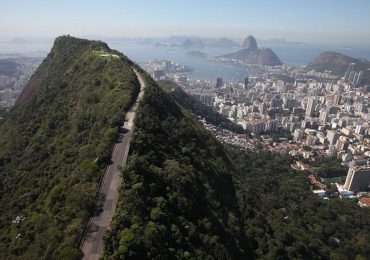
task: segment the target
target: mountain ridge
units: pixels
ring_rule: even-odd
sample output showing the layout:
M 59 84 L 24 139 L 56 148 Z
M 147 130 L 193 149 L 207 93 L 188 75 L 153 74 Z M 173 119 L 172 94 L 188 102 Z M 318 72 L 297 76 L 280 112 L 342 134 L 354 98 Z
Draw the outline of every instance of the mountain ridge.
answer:
M 81 253 L 77 247 L 79 237 L 84 227 L 84 221 L 92 212 L 95 207 L 98 184 L 106 166 L 109 162 L 112 148 L 118 133 L 119 127 L 123 117 L 139 91 L 139 84 L 135 74 L 131 67 L 136 65 L 119 52 L 109 49 L 107 45 L 100 42 L 83 40 L 68 36 L 57 37 L 51 52 L 38 69 L 31 83 L 27 86 L 23 96 L 0 123 L 0 200 L 1 204 L 0 229 L 0 258 L 47 259 L 81 259 Z

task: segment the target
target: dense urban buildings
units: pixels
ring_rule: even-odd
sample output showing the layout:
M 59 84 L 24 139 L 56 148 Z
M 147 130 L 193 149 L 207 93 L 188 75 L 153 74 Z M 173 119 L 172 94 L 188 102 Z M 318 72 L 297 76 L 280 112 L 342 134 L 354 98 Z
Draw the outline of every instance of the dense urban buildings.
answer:
M 370 155 L 370 132 L 369 127 L 370 113 L 370 96 L 367 85 L 361 84 L 362 71 L 356 71 L 356 64 L 350 63 L 344 75 L 336 75 L 329 71 L 323 74 L 306 68 L 298 68 L 286 65 L 273 67 L 265 67 L 257 77 L 247 77 L 239 82 L 226 82 L 220 77 L 214 81 L 188 80 L 184 74 L 181 79 L 178 75 L 168 73 L 162 78 L 171 79 L 177 82 L 183 89 L 205 105 L 209 106 L 232 121 L 241 126 L 250 134 L 251 141 L 241 141 L 246 138 L 208 126 L 222 141 L 249 147 L 257 147 L 256 141 L 260 139 L 264 148 L 279 152 L 288 153 L 294 156 L 300 156 L 306 160 L 314 161 L 318 157 L 329 157 L 340 160 L 343 166 L 349 167 L 346 184 L 338 183 L 341 195 L 346 194 L 345 198 L 351 198 L 354 192 L 367 191 L 370 181 L 368 174 Z M 362 169 L 351 166 L 362 161 Z

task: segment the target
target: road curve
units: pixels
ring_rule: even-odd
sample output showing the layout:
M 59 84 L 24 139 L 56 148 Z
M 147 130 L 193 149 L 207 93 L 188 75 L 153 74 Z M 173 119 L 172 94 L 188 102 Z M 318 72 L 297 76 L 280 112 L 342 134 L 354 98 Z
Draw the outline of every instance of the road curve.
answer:
M 134 104 L 126 114 L 122 127 L 126 128 L 130 131 L 122 135 L 122 137 L 114 146 L 112 154 L 112 164 L 108 166 L 104 174 L 99 193 L 99 197 L 102 198 L 103 205 L 102 210 L 99 215 L 91 217 L 87 225 L 87 229 L 81 243 L 80 248 L 84 255 L 83 260 L 97 260 L 100 258 L 103 251 L 103 237 L 107 229 L 109 229 L 110 223 L 116 207 L 119 193 L 118 193 L 121 182 L 120 173 L 118 166 L 122 166 L 126 165 L 132 135 L 134 128 L 134 120 L 138 104 L 144 95 L 145 83 L 140 74 L 134 69 L 133 69 L 137 76 L 140 83 L 140 92 Z

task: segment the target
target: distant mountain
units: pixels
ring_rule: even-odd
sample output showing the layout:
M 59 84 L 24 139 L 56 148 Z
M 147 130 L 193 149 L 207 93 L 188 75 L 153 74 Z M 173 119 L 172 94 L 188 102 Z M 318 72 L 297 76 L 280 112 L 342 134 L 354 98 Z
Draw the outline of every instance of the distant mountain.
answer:
M 255 49 L 259 48 L 257 46 L 257 42 L 255 38 L 253 36 L 249 35 L 243 42 L 242 44 L 242 48 L 247 49 Z
M 268 40 L 260 39 L 259 38 L 259 42 L 262 44 L 271 45 L 302 45 L 305 43 L 294 41 L 287 41 L 286 39 L 282 38 L 274 38 L 270 39 L 266 39 Z
M 207 54 L 203 52 L 195 50 L 185 53 L 189 56 L 201 58 L 206 58 L 207 56 Z
M 225 37 L 206 43 L 207 47 L 216 48 L 228 48 L 241 47 L 239 46 L 241 45 L 236 42 Z
M 243 49 L 236 52 L 216 57 L 218 59 L 229 59 L 238 60 L 245 64 L 269 65 L 271 66 L 282 65 L 282 63 L 278 56 L 269 48 L 258 49 L 257 42 L 254 37 L 250 35 L 244 41 L 242 45 Z
M 28 41 L 21 38 L 13 38 L 13 39 L 9 41 L 9 43 L 16 44 L 24 44 L 29 43 Z
M 347 69 L 350 63 L 356 63 L 356 70 L 360 70 L 364 71 L 364 79 L 368 81 L 370 80 L 370 62 L 364 59 L 358 59 L 348 56 L 342 54 L 337 52 L 328 51 L 322 53 L 312 62 L 308 66 L 308 68 L 313 69 L 320 71 L 329 70 L 338 75 L 343 75 Z
M 153 45 L 156 47 L 166 47 L 164 48 L 168 47 L 168 44 L 164 43 L 157 42 Z
M 202 41 L 200 40 L 188 38 L 189 39 L 184 40 L 181 45 L 182 48 L 187 49 L 203 49 L 204 47 L 204 45 Z

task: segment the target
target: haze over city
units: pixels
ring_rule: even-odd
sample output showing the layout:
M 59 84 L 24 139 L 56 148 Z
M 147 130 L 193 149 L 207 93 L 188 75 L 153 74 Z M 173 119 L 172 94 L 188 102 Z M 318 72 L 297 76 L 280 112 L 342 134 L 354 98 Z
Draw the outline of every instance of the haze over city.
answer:
M 12 0 L 0 0 L 0 18 L 1 16 L 0 33 L 1 37 L 53 37 L 64 34 L 69 34 L 78 36 L 97 35 L 105 37 L 162 37 L 172 35 L 187 35 L 209 37 L 243 37 L 247 34 L 251 34 L 258 38 L 266 39 L 273 38 L 284 38 L 290 41 L 343 43 L 360 44 L 370 43 L 370 34 L 368 33 L 370 2 L 365 0 L 357 0 L 349 2 L 344 0 L 336 1 L 332 0 L 324 1 L 319 0 L 305 1 L 287 0 L 283 1 L 265 0 L 251 0 L 247 1 L 239 0 L 224 1 L 218 0 L 211 0 L 199 1 L 195 0 L 183 1 L 149 0 L 135 1 L 119 0 L 99 1 L 78 0 L 80 1 L 64 0 L 49 1 L 43 0 L 28 1 Z

